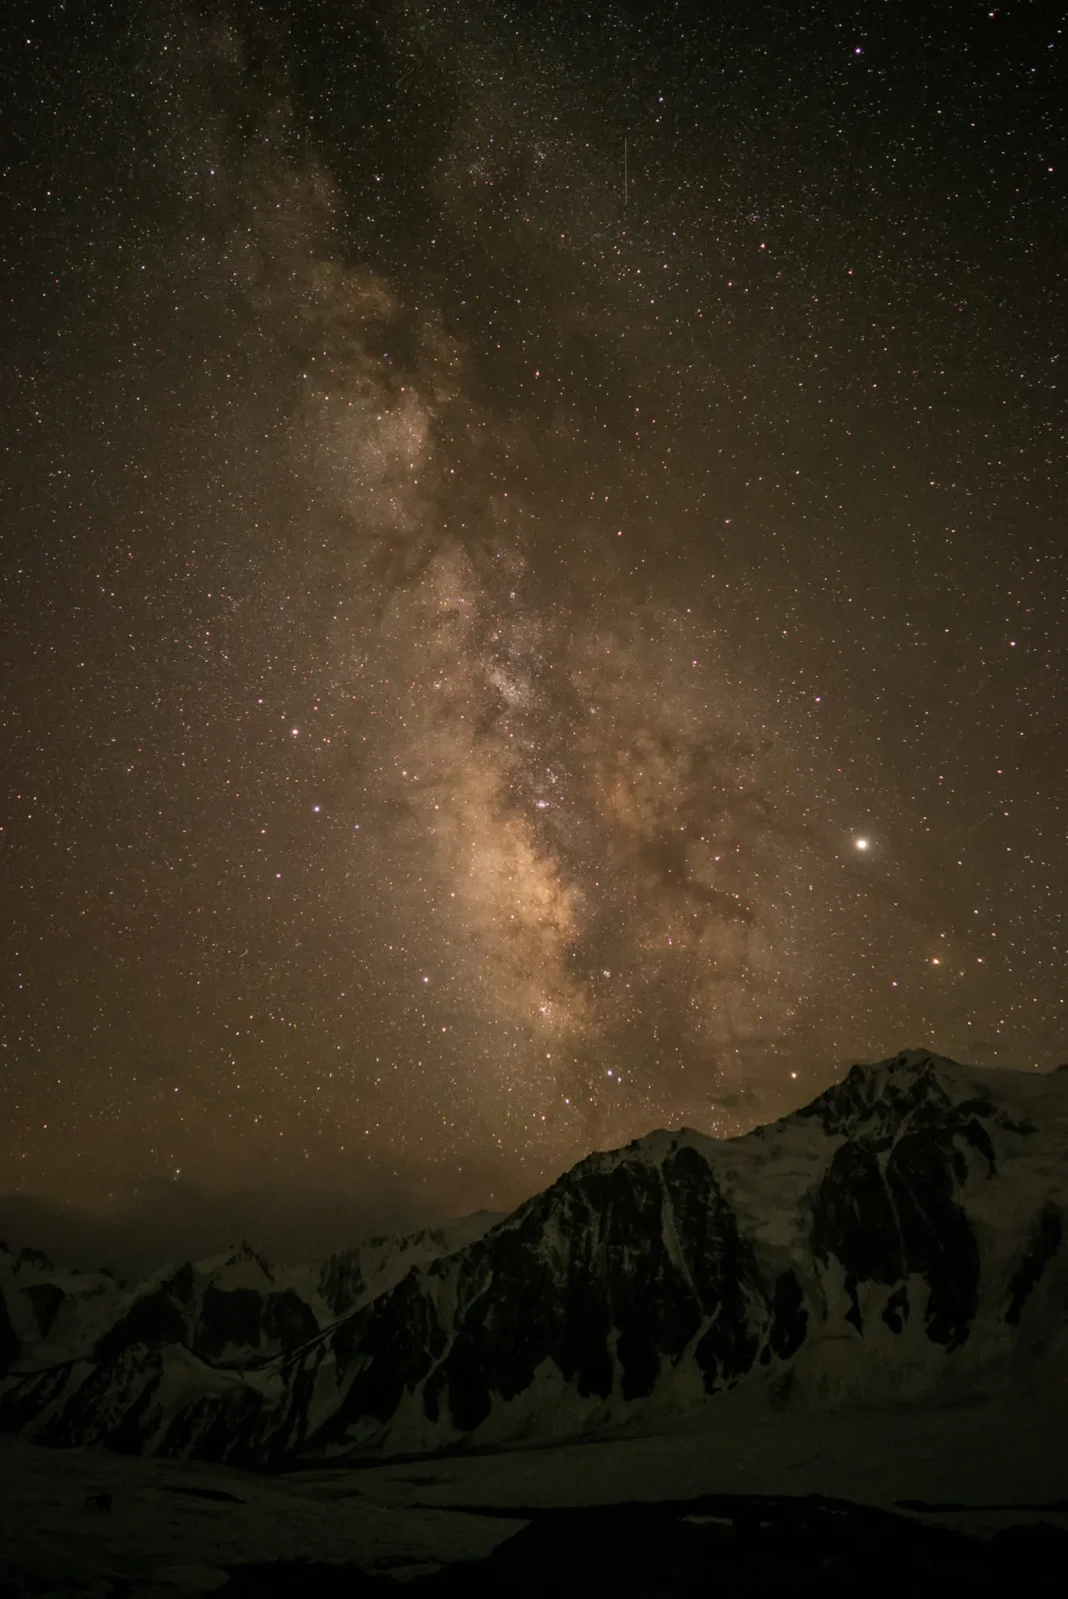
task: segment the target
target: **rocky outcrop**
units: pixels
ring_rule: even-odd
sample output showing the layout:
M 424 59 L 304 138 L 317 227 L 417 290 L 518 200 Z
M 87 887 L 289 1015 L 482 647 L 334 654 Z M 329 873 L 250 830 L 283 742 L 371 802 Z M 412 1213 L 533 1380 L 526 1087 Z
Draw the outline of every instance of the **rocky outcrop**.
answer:
M 1005 1321 L 1014 1326 L 1018 1326 L 1026 1303 L 1060 1249 L 1063 1238 L 1063 1214 L 1060 1206 L 1048 1201 L 1037 1217 L 1026 1246 L 1010 1284 L 1008 1305 L 1005 1311 Z
M 0 1295 L 0 1377 L 5 1375 L 16 1361 L 20 1352 L 20 1344 L 9 1314 L 4 1298 Z

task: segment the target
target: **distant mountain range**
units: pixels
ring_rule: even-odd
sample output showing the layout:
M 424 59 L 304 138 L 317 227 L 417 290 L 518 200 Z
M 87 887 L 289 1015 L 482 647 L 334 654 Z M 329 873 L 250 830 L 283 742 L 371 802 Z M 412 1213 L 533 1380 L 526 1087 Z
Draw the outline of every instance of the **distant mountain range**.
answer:
M 397 1284 L 413 1266 L 426 1264 L 478 1238 L 503 1215 L 483 1210 L 461 1220 L 409 1234 L 382 1234 L 317 1262 L 274 1266 L 245 1240 L 209 1259 L 166 1265 L 136 1285 L 123 1284 L 110 1271 L 84 1272 L 56 1266 L 43 1252 L 27 1247 L 16 1255 L 0 1242 L 0 1372 L 41 1370 L 88 1358 L 100 1361 L 136 1344 L 178 1343 L 217 1368 L 253 1367 L 296 1346 Z
M 60 1270 L 35 1251 L 0 1255 L 0 1428 L 55 1446 L 101 1444 L 131 1452 L 201 1457 L 249 1467 L 373 1458 L 451 1448 L 600 1435 L 657 1424 L 743 1385 L 768 1408 L 943 1402 L 983 1395 L 1068 1397 L 1068 1287 L 1064 1227 L 1068 1188 L 1068 1070 L 1045 1074 L 974 1068 L 915 1050 L 873 1066 L 859 1066 L 806 1107 L 740 1138 L 719 1141 L 693 1131 L 655 1132 L 618 1151 L 594 1154 L 506 1217 L 485 1213 L 407 1237 L 378 1238 L 314 1264 L 275 1267 L 246 1244 L 208 1261 L 169 1267 L 131 1288 L 107 1274 Z

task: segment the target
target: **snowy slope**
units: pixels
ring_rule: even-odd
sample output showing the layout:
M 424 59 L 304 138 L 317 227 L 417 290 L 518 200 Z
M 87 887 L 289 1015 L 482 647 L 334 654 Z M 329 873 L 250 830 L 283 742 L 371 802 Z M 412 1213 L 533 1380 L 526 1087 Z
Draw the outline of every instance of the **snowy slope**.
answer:
M 767 1412 L 862 1403 L 868 1407 L 945 1403 L 974 1396 L 1068 1398 L 1068 1276 L 1061 1236 L 1068 1188 L 1068 1076 L 986 1071 L 911 1051 L 874 1067 L 859 1067 L 807 1107 L 737 1140 L 717 1141 L 692 1131 L 656 1132 L 619 1151 L 592 1155 L 545 1191 L 459 1249 L 423 1262 L 336 1321 L 288 1341 L 285 1354 L 221 1371 L 195 1343 L 143 1323 L 87 1359 L 8 1379 L 0 1393 L 0 1424 L 52 1445 L 107 1443 L 114 1447 L 259 1465 L 365 1458 L 458 1445 L 539 1441 L 662 1425 L 670 1417 L 713 1408 L 726 1390 L 739 1389 Z

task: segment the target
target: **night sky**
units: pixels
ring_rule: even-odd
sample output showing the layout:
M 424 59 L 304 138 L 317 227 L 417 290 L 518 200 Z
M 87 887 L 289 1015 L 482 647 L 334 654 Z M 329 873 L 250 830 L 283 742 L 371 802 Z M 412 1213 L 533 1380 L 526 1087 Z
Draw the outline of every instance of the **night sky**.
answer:
M 733 1135 L 809 1099 L 851 1063 L 919 1045 L 977 1063 L 1047 1068 L 1065 1059 L 1068 551 L 1065 517 L 1063 34 L 1040 5 L 531 3 L 19 4 L 4 7 L 0 567 L 0 1180 L 9 1216 L 216 1243 L 239 1231 L 290 1253 L 347 1242 L 363 1226 L 511 1205 L 582 1156 L 668 1124 Z

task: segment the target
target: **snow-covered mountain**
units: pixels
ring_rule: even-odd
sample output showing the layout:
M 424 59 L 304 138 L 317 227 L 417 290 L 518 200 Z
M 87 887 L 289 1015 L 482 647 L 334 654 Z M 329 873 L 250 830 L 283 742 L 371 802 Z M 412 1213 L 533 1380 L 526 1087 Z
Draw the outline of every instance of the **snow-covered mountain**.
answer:
M 86 1273 L 55 1265 L 42 1252 L 27 1248 L 16 1255 L 0 1242 L 0 1372 L 35 1373 L 72 1362 L 107 1362 L 124 1350 L 144 1344 L 179 1344 L 213 1367 L 248 1367 L 296 1346 L 399 1282 L 413 1266 L 425 1264 L 476 1239 L 502 1216 L 484 1211 L 441 1226 L 370 1237 L 354 1248 L 329 1255 L 322 1260 L 291 1265 L 274 1265 L 244 1240 L 212 1258 L 165 1266 L 138 1284 L 125 1285 L 107 1271 Z
M 55 1265 L 42 1251 L 27 1247 L 16 1254 L 0 1241 L 0 1373 L 5 1372 L 24 1358 L 51 1365 L 89 1350 L 113 1322 L 126 1295 L 122 1284 L 108 1271 L 82 1272 Z
M 655 1132 L 622 1150 L 592 1155 L 508 1217 L 417 1257 L 402 1277 L 394 1255 L 386 1271 L 320 1266 L 314 1293 L 291 1276 L 266 1287 L 270 1268 L 247 1251 L 202 1278 L 220 1294 L 241 1292 L 224 1273 L 257 1271 L 258 1319 L 219 1318 L 193 1267 L 171 1275 L 136 1299 L 89 1352 L 43 1369 L 14 1368 L 0 1387 L 0 1426 L 53 1445 L 100 1443 L 141 1452 L 197 1456 L 254 1466 L 575 1436 L 650 1425 L 741 1387 L 768 1408 L 938 1401 L 993 1393 L 1068 1397 L 1068 1278 L 1062 1241 L 1068 1189 L 1068 1071 L 1044 1075 L 967 1067 L 921 1052 L 908 1052 L 875 1066 L 860 1066 L 808 1106 L 738 1139 L 719 1141 L 688 1130 Z

